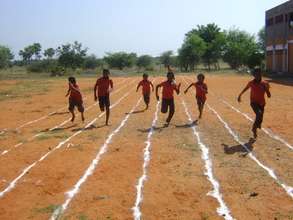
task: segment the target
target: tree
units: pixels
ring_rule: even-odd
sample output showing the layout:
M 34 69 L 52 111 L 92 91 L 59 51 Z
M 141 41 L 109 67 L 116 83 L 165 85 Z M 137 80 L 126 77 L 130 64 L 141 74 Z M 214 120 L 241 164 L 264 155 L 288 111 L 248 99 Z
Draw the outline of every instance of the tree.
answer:
M 241 31 L 237 29 L 232 29 L 225 33 L 226 44 L 224 49 L 223 60 L 229 64 L 231 68 L 236 69 L 240 68 L 242 66 L 247 66 L 251 68 L 260 65 L 262 56 L 261 53 L 261 49 L 257 43 L 254 36 L 244 31 Z
M 42 48 L 40 43 L 33 43 L 35 44 L 31 45 L 34 56 L 36 60 L 39 60 L 41 57 L 41 52 Z
M 98 67 L 103 65 L 103 63 L 101 59 L 96 59 L 98 58 L 94 55 L 91 55 L 84 58 L 84 63 L 83 68 L 88 69 L 94 69 Z
M 11 61 L 14 57 L 10 49 L 11 48 L 9 48 L 5 46 L 0 45 L 0 69 L 3 68 L 5 68 L 9 66 L 11 62 Z
M 107 53 L 107 54 L 104 58 L 105 62 L 112 68 L 117 68 L 121 70 L 126 67 L 131 67 L 135 64 L 137 59 L 137 55 L 134 53 L 116 52 L 118 53 Z
M 136 64 L 139 68 L 147 68 L 151 66 L 153 62 L 153 58 L 151 56 L 147 55 L 143 55 L 139 57 L 138 58 Z
M 52 59 L 55 54 L 55 49 L 53 48 L 49 48 L 44 51 L 44 56 L 48 59 Z
M 224 44 L 224 36 L 220 29 L 216 24 L 212 23 L 213 24 L 207 24 L 206 26 L 202 25 L 198 25 L 197 28 L 192 30 L 186 34 L 187 37 L 193 34 L 196 34 L 203 39 L 206 45 L 206 49 L 204 55 L 203 53 L 202 59 L 204 63 L 208 68 L 209 71 L 211 66 L 211 65 L 217 63 L 220 58 L 221 58 L 223 46 Z
M 206 45 L 202 38 L 198 36 L 198 35 L 194 33 L 187 36 L 186 37 L 182 46 L 181 47 L 178 51 L 178 57 L 180 66 L 186 71 L 188 71 L 188 67 L 191 71 L 193 71 L 195 67 L 199 62 L 206 50 Z
M 258 42 L 259 46 L 262 50 L 262 53 L 265 54 L 266 50 L 266 38 L 265 27 L 263 27 L 258 33 Z
M 35 43 L 26 47 L 22 50 L 19 51 L 19 55 L 22 57 L 23 61 L 27 64 L 31 62 L 34 55 L 35 60 L 39 60 L 41 57 L 41 47 L 40 43 Z
M 163 52 L 160 57 L 160 61 L 166 68 L 167 66 L 172 64 L 172 58 L 173 52 L 171 51 L 165 51 L 167 52 Z
M 87 52 L 87 48 L 83 48 L 81 43 L 80 43 L 76 41 L 72 44 L 66 44 L 61 46 L 57 48 L 57 54 L 59 55 L 58 62 L 60 66 L 66 69 L 66 68 L 70 68 L 75 69 L 81 67 L 82 67 Z

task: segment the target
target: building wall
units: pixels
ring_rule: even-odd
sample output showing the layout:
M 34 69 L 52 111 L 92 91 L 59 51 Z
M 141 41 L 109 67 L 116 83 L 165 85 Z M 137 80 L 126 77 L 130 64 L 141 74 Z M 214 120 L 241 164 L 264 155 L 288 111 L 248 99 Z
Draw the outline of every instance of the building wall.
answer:
M 292 47 L 293 41 L 293 25 L 290 27 L 290 21 L 293 24 L 293 0 L 290 0 L 283 4 L 271 9 L 266 12 L 266 41 L 267 51 L 266 56 L 267 70 L 273 72 L 289 72 L 293 74 L 293 52 Z

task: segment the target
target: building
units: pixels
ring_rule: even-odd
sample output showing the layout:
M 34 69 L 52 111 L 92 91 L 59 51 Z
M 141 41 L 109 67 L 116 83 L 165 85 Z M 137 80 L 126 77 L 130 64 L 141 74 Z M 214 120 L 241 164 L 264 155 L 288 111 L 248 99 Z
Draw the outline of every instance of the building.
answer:
M 269 72 L 284 73 L 293 73 L 293 0 L 290 0 L 276 7 L 266 11 L 266 67 Z

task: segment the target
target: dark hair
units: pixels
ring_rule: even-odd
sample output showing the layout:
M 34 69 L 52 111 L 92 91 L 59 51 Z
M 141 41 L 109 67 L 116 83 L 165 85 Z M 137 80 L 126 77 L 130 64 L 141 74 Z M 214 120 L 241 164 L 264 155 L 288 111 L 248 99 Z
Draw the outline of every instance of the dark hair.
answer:
M 261 68 L 254 68 L 252 72 L 253 76 L 258 75 L 256 74 L 261 74 Z
M 197 75 L 197 77 L 198 81 L 200 77 L 201 79 L 201 76 L 204 80 L 205 79 L 205 75 L 201 73 Z
M 148 77 L 148 74 L 144 73 L 143 76 L 144 77 Z
M 103 69 L 103 74 L 110 74 L 110 71 L 107 69 Z
M 175 78 L 175 76 L 173 72 L 169 71 L 167 74 L 167 77 L 171 76 L 174 80 Z
M 69 77 L 68 80 L 70 83 L 76 84 L 76 80 L 75 77 Z

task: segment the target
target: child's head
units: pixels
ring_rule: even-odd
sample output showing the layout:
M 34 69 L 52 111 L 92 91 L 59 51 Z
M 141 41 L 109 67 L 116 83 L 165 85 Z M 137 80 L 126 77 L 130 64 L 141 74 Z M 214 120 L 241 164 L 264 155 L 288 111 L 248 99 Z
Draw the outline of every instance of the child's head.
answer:
M 256 81 L 261 81 L 262 77 L 261 70 L 260 68 L 255 68 L 253 71 L 253 75 Z
M 103 77 L 108 77 L 110 75 L 110 71 L 107 69 L 103 69 Z
M 205 78 L 204 74 L 198 74 L 197 77 L 197 79 L 199 82 L 203 82 Z
M 148 74 L 144 73 L 146 74 L 143 74 L 143 79 L 146 80 L 148 79 Z
M 76 80 L 75 77 L 69 77 L 68 80 L 70 83 L 75 84 L 76 84 Z
M 167 73 L 167 77 L 168 81 L 173 81 L 175 78 L 174 73 L 170 71 Z

